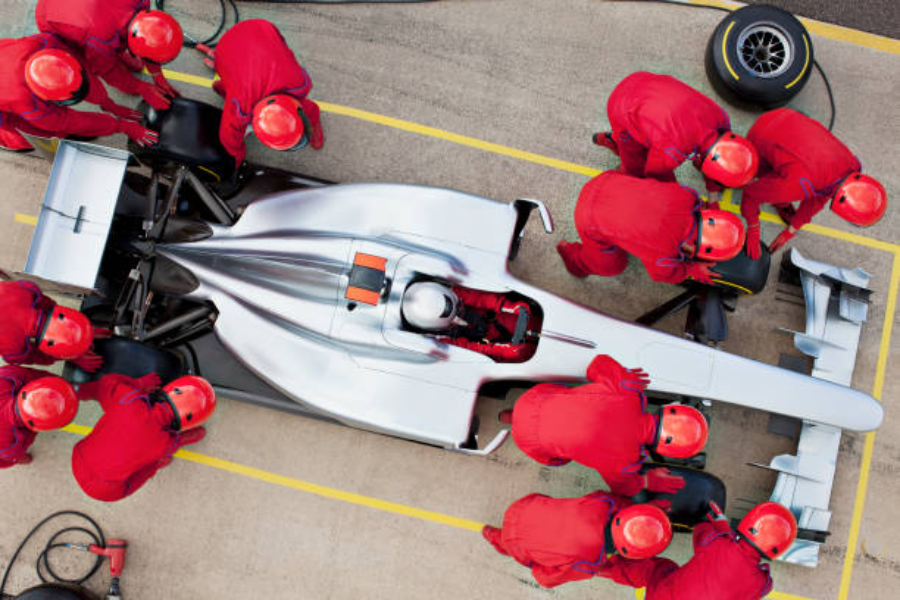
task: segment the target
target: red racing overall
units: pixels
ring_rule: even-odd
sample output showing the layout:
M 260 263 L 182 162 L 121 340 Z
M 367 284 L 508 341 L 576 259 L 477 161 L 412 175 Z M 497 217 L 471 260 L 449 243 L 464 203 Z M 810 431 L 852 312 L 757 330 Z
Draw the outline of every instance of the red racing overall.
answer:
M 760 158 L 759 178 L 744 189 L 741 204 L 741 213 L 750 228 L 758 224 L 761 204 L 771 204 L 788 209 L 779 211 L 786 219 L 788 225 L 796 230 L 809 223 L 813 216 L 826 206 L 840 183 L 852 172 L 861 170 L 860 162 L 845 145 L 817 121 L 789 108 L 780 108 L 764 114 L 758 118 L 748 133 L 748 140 L 757 148 Z M 790 204 L 797 201 L 801 202 L 796 210 Z
M 706 151 L 714 144 L 720 134 L 731 129 L 730 120 L 726 112 L 710 98 L 673 77 L 645 72 L 638 72 L 630 75 L 620 82 L 613 91 L 607 103 L 608 117 L 623 168 L 627 173 L 639 177 L 649 177 L 675 182 L 674 170 L 686 160 L 692 160 L 699 170 Z M 707 190 L 720 192 L 722 185 L 705 177 Z
M 23 386 L 31 381 L 53 375 L 43 371 L 10 365 L 0 367 L 0 469 L 10 467 L 16 464 L 31 462 L 26 452 L 36 438 L 36 433 L 25 426 L 16 413 L 15 406 L 18 393 Z
M 321 148 L 324 141 L 318 104 L 306 98 L 312 88 L 312 82 L 307 72 L 300 64 L 275 25 L 265 20 L 256 19 L 239 22 L 224 35 L 215 50 L 215 69 L 221 79 L 213 87 L 225 100 L 223 117 L 220 129 L 220 140 L 239 166 L 246 156 L 245 133 L 251 123 L 254 106 L 261 100 L 270 95 L 282 93 L 291 95 L 298 100 L 311 126 L 310 145 L 314 148 Z
M 705 262 L 686 259 L 682 247 L 696 236 L 697 217 L 700 201 L 696 192 L 679 184 L 635 177 L 614 171 L 606 171 L 588 182 L 581 191 L 575 210 L 575 225 L 581 239 L 582 244 L 571 244 L 566 252 L 574 266 L 585 273 L 609 276 L 619 275 L 627 266 L 628 254 L 632 254 L 642 261 L 651 279 L 658 282 L 679 283 L 689 277 L 697 276 Z
M 91 433 L 76 445 L 72 457 L 72 467 L 75 478 L 85 493 L 94 499 L 110 502 L 124 498 L 134 493 L 161 469 L 171 463 L 171 456 L 182 446 L 199 441 L 203 434 L 203 427 L 180 434 L 171 428 L 174 413 L 167 402 L 152 403 L 147 392 L 158 386 L 159 381 L 155 373 L 139 379 L 133 379 L 120 375 L 106 375 L 97 381 L 81 385 L 78 394 L 81 400 L 96 398 L 105 412 Z
M 551 588 L 567 582 L 588 579 L 604 569 L 607 560 L 605 538 L 607 523 L 614 513 L 632 504 L 629 499 L 598 491 L 579 498 L 556 499 L 540 494 L 531 494 L 513 503 L 507 510 L 504 516 L 502 529 L 485 526 L 483 534 L 499 553 L 510 556 L 522 565 L 531 568 L 533 576 L 542 586 Z
M 104 113 L 83 112 L 43 101 L 33 94 L 25 82 L 25 66 L 30 57 L 37 51 L 47 48 L 58 48 L 73 52 L 52 35 L 40 34 L 24 38 L 0 40 L 0 147 L 12 150 L 28 150 L 33 148 L 18 131 L 37 136 L 62 138 L 72 135 L 87 137 L 105 136 L 124 131 L 119 127 L 123 121 Z M 86 74 L 90 81 L 90 88 L 85 101 L 100 106 L 105 112 L 120 108 L 109 97 L 101 81 L 86 70 Z
M 42 353 L 34 341 L 41 332 L 48 312 L 55 306 L 55 301 L 44 295 L 36 284 L 26 281 L 0 282 L 0 313 L 3 317 L 0 321 L 0 354 L 5 362 L 13 364 L 29 364 L 48 365 L 59 360 Z
M 453 289 L 463 306 L 476 312 L 488 321 L 487 329 L 481 340 L 473 341 L 462 335 L 456 336 L 438 336 L 441 341 L 484 354 L 499 362 L 523 362 L 534 354 L 536 346 L 533 342 L 525 341 L 518 344 L 511 344 L 511 335 L 515 332 L 518 319 L 517 309 L 528 310 L 531 315 L 527 328 L 533 331 L 541 329 L 539 319 L 531 313 L 531 310 L 524 301 L 516 302 L 509 301 L 504 294 L 470 289 L 455 285 Z
M 561 465 L 572 460 L 598 471 L 613 493 L 624 496 L 633 496 L 645 487 L 644 476 L 638 473 L 647 455 L 644 447 L 655 444 L 658 426 L 657 416 L 644 412 L 646 401 L 640 382 L 628 371 L 607 355 L 595 357 L 588 368 L 587 377 L 591 383 L 573 388 L 551 383 L 540 384 L 529 390 L 515 402 L 512 419 L 512 435 L 519 448 L 534 460 L 546 465 Z
M 34 11 L 38 28 L 42 33 L 55 34 L 82 52 L 85 66 L 95 75 L 126 94 L 133 95 L 141 94 L 141 89 L 151 84 L 136 77 L 128 63 L 138 66 L 141 62 L 129 54 L 126 36 L 129 24 L 137 12 L 150 9 L 150 0 L 39 0 Z M 162 67 L 150 61 L 143 61 L 143 65 L 155 77 L 161 77 Z

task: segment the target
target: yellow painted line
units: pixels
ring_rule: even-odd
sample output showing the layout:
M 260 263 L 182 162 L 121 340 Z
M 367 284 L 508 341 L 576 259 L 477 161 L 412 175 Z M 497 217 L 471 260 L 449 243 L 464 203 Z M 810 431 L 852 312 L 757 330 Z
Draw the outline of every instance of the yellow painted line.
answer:
M 38 221 L 37 216 L 24 214 L 20 213 L 14 213 L 14 222 L 20 223 L 32 226 L 36 226 Z
M 816 20 L 798 16 L 798 18 L 810 32 L 819 36 L 885 52 L 900 55 L 900 41 L 879 35 Z M 701 6 L 711 6 L 733 10 L 743 7 L 742 3 L 717 0 L 674 0 L 681 3 L 686 3 Z
M 735 80 L 739 80 L 739 77 L 733 69 L 728 59 L 726 46 L 727 40 L 731 30 L 734 26 L 736 22 L 732 21 L 726 29 L 725 33 L 722 40 L 722 56 L 726 66 L 728 70 Z
M 803 77 L 806 72 L 809 65 L 810 57 L 810 53 L 809 42 L 807 36 L 803 34 L 802 38 L 804 42 L 805 50 L 805 62 L 802 70 L 795 79 L 785 86 L 785 89 L 788 89 L 795 85 Z
M 480 533 L 484 525 L 483 523 L 379 499 L 320 485 L 262 470 L 238 463 L 182 449 L 175 453 L 174 457 L 212 468 L 270 484 L 307 493 L 326 498 L 390 513 L 397 514 L 444 525 Z M 81 436 L 89 434 L 92 428 L 76 424 L 70 424 L 62 430 Z
M 494 143 L 432 127 L 367 111 L 325 102 L 317 102 L 323 111 L 366 121 L 421 135 L 435 138 L 509 157 L 550 167 L 556 169 L 592 177 L 601 174 L 601 170 Z
M 163 72 L 166 78 L 191 84 L 202 87 L 211 88 L 214 81 L 213 78 L 197 76 L 180 72 L 163 69 Z
M 875 440 L 875 432 L 866 435 L 861 465 L 861 473 L 858 482 L 846 552 L 844 562 L 838 600 L 848 600 L 855 560 L 855 556 L 866 498 Z M 896 314 L 898 291 L 900 287 L 900 249 L 894 255 L 890 284 L 876 370 L 875 382 L 872 395 L 880 401 L 882 397 L 893 326 Z

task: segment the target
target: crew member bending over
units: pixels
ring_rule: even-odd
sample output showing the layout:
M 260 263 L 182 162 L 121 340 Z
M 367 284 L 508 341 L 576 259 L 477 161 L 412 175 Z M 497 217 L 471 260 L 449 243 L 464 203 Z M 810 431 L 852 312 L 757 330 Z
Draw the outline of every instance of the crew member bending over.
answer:
M 725 111 L 710 98 L 671 76 L 638 71 L 628 76 L 616 86 L 608 101 L 607 110 L 612 131 L 594 134 L 594 142 L 610 149 L 620 157 L 624 171 L 637 177 L 649 177 L 675 182 L 674 170 L 689 159 L 704 176 L 708 190 L 718 192 L 724 187 L 741 188 L 752 179 L 758 167 L 757 152 L 748 141 L 731 131 L 730 119 Z
M 741 252 L 745 237 L 744 223 L 734 214 L 716 209 L 702 209 L 698 194 L 693 190 L 675 183 L 640 178 L 609 170 L 588 182 L 581 191 L 575 210 L 575 225 L 582 243 L 560 242 L 556 247 L 567 269 L 574 276 L 582 278 L 592 274 L 614 277 L 626 269 L 629 253 L 642 260 L 651 280 L 678 284 L 688 278 L 710 284 L 714 273 L 710 270 L 717 262 L 729 260 Z
M 180 52 L 183 42 L 183 32 L 176 20 L 167 13 L 150 9 L 151 0 L 39 0 L 35 9 L 36 23 L 41 32 L 56 35 L 83 54 L 85 66 L 96 76 L 126 94 L 139 95 L 152 107 L 159 110 L 169 108 L 169 98 L 179 94 L 164 77 L 161 65 L 175 59 Z M 149 83 L 136 76 L 145 66 L 155 82 Z
M 509 300 L 505 294 L 470 289 L 458 285 L 451 288 L 439 282 L 415 282 L 407 288 L 402 301 L 402 314 L 407 323 L 416 329 L 436 333 L 438 340 L 487 355 L 498 362 L 522 362 L 532 357 L 536 349 L 536 337 L 540 327 L 540 320 L 525 300 Z M 515 337 L 518 330 L 521 339 Z
M 0 367 L 0 469 L 18 465 L 30 464 L 33 460 L 28 450 L 34 441 L 38 432 L 54 430 L 68 425 L 76 415 L 78 408 L 78 399 L 70 384 L 61 378 L 43 371 L 11 365 Z
M 70 360 L 86 371 L 97 371 L 102 365 L 102 358 L 91 349 L 93 338 L 109 334 L 107 330 L 93 328 L 89 320 L 80 312 L 70 308 L 59 306 L 50 298 L 44 294 L 36 284 L 24 280 L 0 282 L 0 354 L 5 362 L 18 365 L 23 364 L 49 365 L 59 360 Z
M 540 494 L 531 494 L 513 503 L 505 512 L 502 529 L 487 525 L 483 526 L 482 535 L 501 554 L 509 556 L 530 569 L 536 581 L 543 586 L 551 588 L 567 582 L 588 579 L 601 574 L 610 578 L 619 568 L 609 563 L 608 553 L 624 557 L 626 563 L 652 557 L 666 549 L 672 538 L 671 524 L 665 513 L 653 503 L 636 505 L 626 498 L 598 491 L 579 498 L 556 499 Z
M 152 373 L 137 379 L 115 374 L 106 375 L 94 382 L 82 384 L 78 392 L 79 399 L 97 399 L 104 413 L 91 433 L 76 445 L 72 457 L 72 467 L 75 478 L 85 493 L 94 499 L 110 502 L 119 500 L 133 494 L 161 469 L 169 465 L 175 452 L 181 447 L 199 442 L 206 432 L 202 425 L 214 412 L 216 405 L 215 393 L 208 381 L 196 376 L 180 377 L 159 390 L 159 376 Z
M 749 131 L 748 137 L 758 149 L 761 157 L 760 177 L 743 191 L 740 209 L 748 224 L 748 255 L 754 259 L 759 257 L 761 240 L 759 217 L 761 204 L 773 204 L 787 226 L 768 248 L 773 252 L 779 249 L 828 204 L 832 211 L 852 224 L 865 227 L 875 223 L 886 213 L 887 197 L 884 187 L 875 179 L 863 174 L 860 162 L 845 145 L 817 121 L 789 108 L 781 108 L 761 115 Z M 794 209 L 793 202 L 800 202 Z
M 199 48 L 210 57 L 205 62 L 214 68 L 220 79 L 214 83 L 213 89 L 225 99 L 220 134 L 222 144 L 240 166 L 246 156 L 245 133 L 252 122 L 252 131 L 263 144 L 275 150 L 286 151 L 300 149 L 308 143 L 317 151 L 325 144 L 318 105 L 307 98 L 312 88 L 312 82 L 307 72 L 299 63 L 276 26 L 267 20 L 254 19 L 239 22 L 224 34 L 214 51 L 204 46 Z
M 589 365 L 586 376 L 590 383 L 575 388 L 546 382 L 533 387 L 518 399 L 512 411 L 502 411 L 500 421 L 512 422 L 512 436 L 521 450 L 536 461 L 546 465 L 559 466 L 572 460 L 598 471 L 614 494 L 631 497 L 645 488 L 652 492 L 675 493 L 685 485 L 683 478 L 672 475 L 667 468 L 657 468 L 641 475 L 640 470 L 651 449 L 664 456 L 675 458 L 688 458 L 702 451 L 708 436 L 708 424 L 703 415 L 692 407 L 674 404 L 662 407 L 658 415 L 646 411 L 646 398 L 643 391 L 649 383 L 648 375 L 640 369 L 626 369 L 608 355 L 599 355 Z
M 92 137 L 124 133 L 137 144 L 143 146 L 155 144 L 159 135 L 137 123 L 142 117 L 140 112 L 117 104 L 110 99 L 102 82 L 83 67 L 78 56 L 54 35 L 41 34 L 18 39 L 0 39 L 0 147 L 15 151 L 29 151 L 34 149 L 20 132 L 36 136 L 64 138 L 71 136 Z M 77 111 L 68 107 L 83 100 L 95 104 L 109 114 Z

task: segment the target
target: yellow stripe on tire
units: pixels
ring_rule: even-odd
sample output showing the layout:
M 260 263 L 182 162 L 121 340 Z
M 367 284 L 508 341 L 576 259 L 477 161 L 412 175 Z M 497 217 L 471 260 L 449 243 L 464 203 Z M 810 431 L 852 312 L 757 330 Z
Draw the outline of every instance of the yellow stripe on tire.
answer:
M 732 21 L 726 29 L 725 33 L 723 37 L 722 46 L 722 54 L 724 62 L 728 70 L 737 82 L 739 77 L 730 64 L 727 55 L 726 43 L 731 30 L 735 26 L 735 21 Z
M 803 38 L 806 53 L 804 66 L 799 75 L 795 79 L 785 86 L 785 90 L 790 88 L 800 81 L 806 72 L 809 65 L 810 55 L 809 45 L 808 40 L 806 35 L 804 33 Z

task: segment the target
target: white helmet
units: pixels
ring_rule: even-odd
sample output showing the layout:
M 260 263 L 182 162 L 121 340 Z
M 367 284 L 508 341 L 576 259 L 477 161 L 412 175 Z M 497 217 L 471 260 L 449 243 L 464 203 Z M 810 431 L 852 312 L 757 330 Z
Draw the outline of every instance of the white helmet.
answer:
M 434 282 L 418 282 L 412 284 L 406 289 L 401 306 L 403 316 L 409 324 L 418 329 L 434 331 L 446 330 L 450 328 L 459 308 L 459 298 L 450 288 L 442 284 Z

